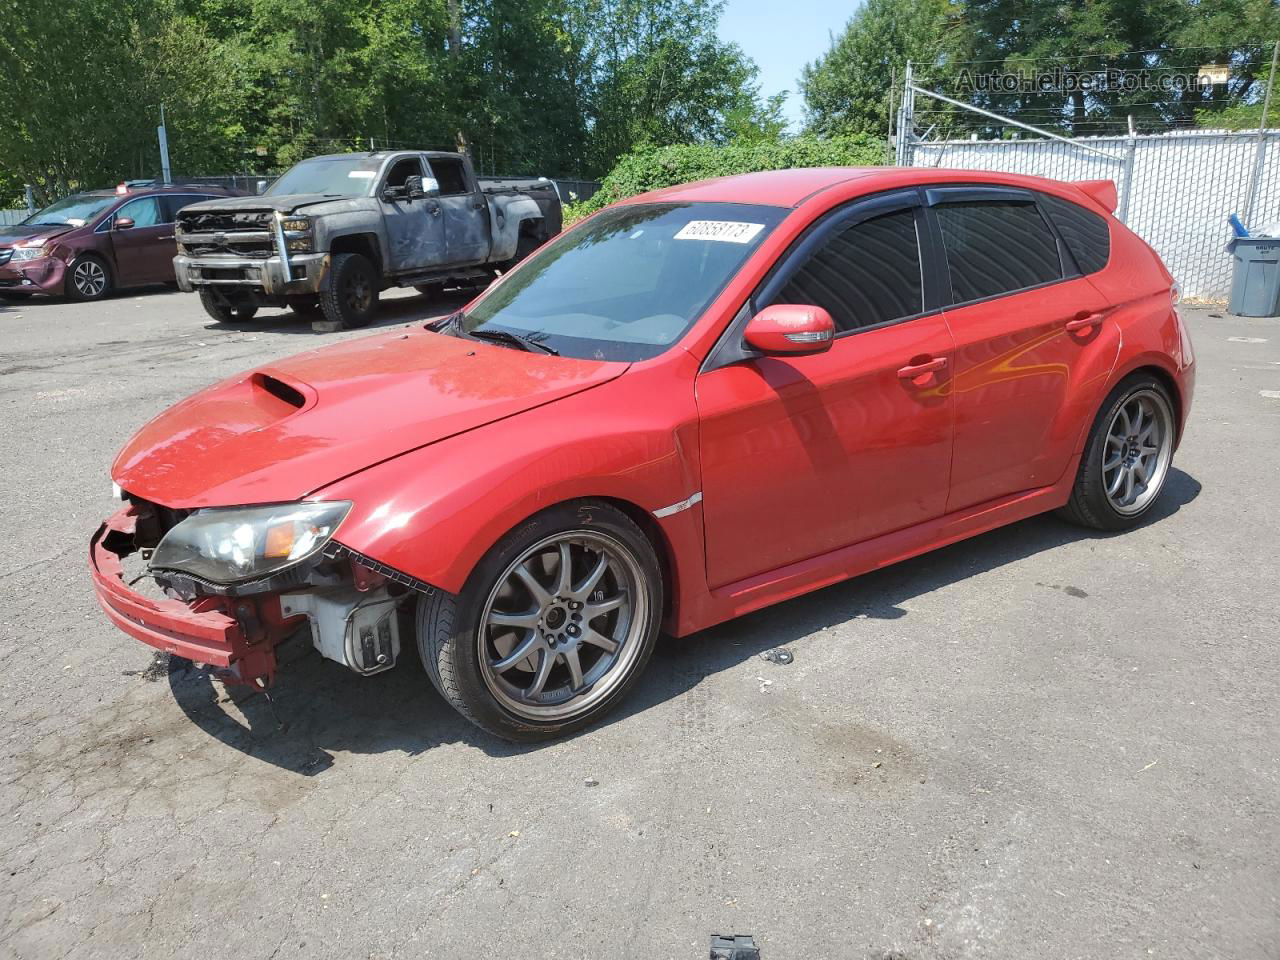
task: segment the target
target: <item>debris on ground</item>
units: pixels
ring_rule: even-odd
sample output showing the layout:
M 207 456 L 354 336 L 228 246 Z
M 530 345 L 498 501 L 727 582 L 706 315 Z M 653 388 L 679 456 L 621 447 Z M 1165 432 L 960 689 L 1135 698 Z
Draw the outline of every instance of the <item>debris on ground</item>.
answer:
M 794 662 L 794 656 L 790 650 L 784 647 L 768 649 L 760 654 L 761 658 L 779 665 L 786 665 Z
M 767 693 L 767 689 L 774 681 L 758 676 L 756 680 L 760 683 L 759 692 L 763 693 Z
M 760 960 L 760 952 L 751 935 L 714 935 L 710 936 L 710 960 Z
M 595 787 L 599 785 L 599 781 L 593 777 L 585 777 L 584 780 L 584 787 Z

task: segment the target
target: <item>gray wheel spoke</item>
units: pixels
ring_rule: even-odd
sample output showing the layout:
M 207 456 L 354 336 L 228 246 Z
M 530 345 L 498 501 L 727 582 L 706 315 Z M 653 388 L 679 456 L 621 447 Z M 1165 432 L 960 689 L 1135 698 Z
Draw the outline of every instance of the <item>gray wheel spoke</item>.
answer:
M 534 680 L 524 692 L 525 699 L 532 699 L 538 696 L 543 691 L 556 659 L 556 654 L 544 648 Z
M 1127 472 L 1125 468 L 1121 467 L 1116 472 L 1115 476 L 1108 484 L 1106 490 L 1108 496 L 1114 498 L 1119 492 L 1124 482 L 1124 479 Z
M 591 628 L 587 628 L 582 635 L 582 642 L 598 647 L 609 654 L 615 653 L 620 645 L 612 639 L 603 635 Z
M 581 691 L 585 685 L 578 649 L 567 649 L 564 654 L 564 659 L 569 670 L 571 681 L 571 689 L 575 692 Z
M 557 586 L 555 590 L 556 595 L 563 597 L 569 596 L 572 586 L 572 568 L 570 544 L 566 542 L 560 542 L 558 552 L 559 562 Z
M 498 611 L 491 611 L 488 616 L 488 622 L 491 626 L 530 629 L 537 626 L 539 614 L 539 610 L 534 610 L 521 613 L 509 613 Z
M 619 608 L 626 602 L 626 596 L 620 595 L 594 604 L 585 604 L 583 610 L 585 621 L 589 623 L 596 618 Z
M 517 645 L 509 655 L 491 664 L 492 669 L 498 673 L 502 673 L 529 657 L 539 643 L 539 639 L 536 633 L 532 633 L 527 639 Z
M 585 601 L 596 587 L 607 570 L 609 565 L 608 556 L 601 551 L 598 561 L 584 581 L 571 591 L 570 595 L 574 600 Z
M 1135 470 L 1131 467 L 1124 471 L 1124 491 L 1123 498 L 1126 503 L 1132 502 L 1134 497 L 1135 481 Z
M 1146 483 L 1150 474 L 1150 468 L 1148 462 L 1144 459 L 1139 459 L 1131 468 L 1136 480 L 1144 484 Z
M 533 596 L 534 600 L 539 606 L 543 606 L 551 599 L 551 595 L 528 568 L 526 563 L 522 563 L 515 568 L 515 574 Z
M 1109 472 L 1119 466 L 1123 461 L 1123 455 L 1118 452 L 1103 463 L 1103 469 L 1104 473 Z

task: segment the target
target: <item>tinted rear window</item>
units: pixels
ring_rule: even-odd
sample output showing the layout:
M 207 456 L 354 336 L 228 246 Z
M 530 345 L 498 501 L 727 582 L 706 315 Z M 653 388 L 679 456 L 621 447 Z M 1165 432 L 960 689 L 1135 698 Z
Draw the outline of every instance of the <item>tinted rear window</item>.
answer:
M 1003 201 L 973 201 L 941 204 L 934 208 L 942 230 L 952 289 L 952 303 L 961 303 L 1012 292 L 1061 279 L 1063 275 L 1056 239 L 1034 203 Z
M 809 304 L 823 307 L 830 313 L 838 331 L 851 330 L 918 314 L 923 310 L 920 258 L 914 211 L 904 210 L 860 222 L 834 234 L 791 279 L 774 300 L 779 303 Z
M 1041 201 L 1082 273 L 1089 274 L 1102 269 L 1109 261 L 1110 245 L 1109 226 L 1104 218 L 1072 202 L 1048 195 L 1041 195 Z

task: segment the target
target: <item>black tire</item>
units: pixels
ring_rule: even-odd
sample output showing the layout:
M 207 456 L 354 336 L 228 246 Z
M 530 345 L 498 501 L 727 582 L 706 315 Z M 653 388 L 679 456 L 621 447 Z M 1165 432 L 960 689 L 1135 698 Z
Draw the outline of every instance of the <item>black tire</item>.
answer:
M 581 501 L 552 507 L 528 519 L 502 538 L 480 561 L 457 596 L 439 590 L 418 602 L 417 635 L 420 658 L 434 686 L 459 713 L 481 728 L 509 741 L 528 742 L 553 739 L 590 725 L 618 704 L 633 689 L 654 648 L 662 617 L 663 577 L 654 547 L 640 528 L 624 513 L 599 501 Z M 477 624 L 503 573 L 528 550 L 555 535 L 576 533 L 606 537 L 616 549 L 627 551 L 642 575 L 635 581 L 644 601 L 631 608 L 641 612 L 626 643 L 638 643 L 630 658 L 616 668 L 621 673 L 609 680 L 606 695 L 586 706 L 579 714 L 546 721 L 520 716 L 502 704 L 488 686 L 479 661 L 485 639 Z M 586 687 L 582 697 L 590 700 L 592 687 Z M 608 673 L 595 682 L 603 685 Z
M 369 323 L 376 311 L 379 292 L 379 280 L 373 264 L 364 256 L 354 253 L 342 253 L 333 255 L 328 276 L 319 296 L 319 303 L 328 325 L 340 329 L 360 327 Z
M 317 297 L 289 297 L 288 306 L 292 312 L 308 319 L 316 318 L 322 316 L 323 312 Z
M 1165 385 L 1153 375 L 1138 372 L 1122 380 L 1106 398 L 1093 422 L 1068 503 L 1057 511 L 1060 517 L 1077 525 L 1105 531 L 1123 531 L 1139 525 L 1158 500 L 1166 480 L 1176 438 L 1176 406 Z M 1158 409 L 1162 403 L 1168 418 L 1161 437 L 1163 465 L 1159 470 L 1154 492 L 1144 493 L 1144 502 L 1125 511 L 1120 510 L 1108 495 L 1104 478 L 1104 459 L 1108 453 L 1108 438 L 1113 424 L 1123 408 L 1137 398 L 1150 398 Z M 1168 445 L 1167 453 L 1162 447 Z
M 199 297 L 202 305 L 209 317 L 218 322 L 227 324 L 252 320 L 258 311 L 258 307 L 254 305 L 236 305 L 220 298 L 208 288 L 202 288 L 199 292 Z
M 84 302 L 98 300 L 106 296 L 112 289 L 112 275 L 109 265 L 99 257 L 91 254 L 85 254 L 72 261 L 67 268 L 64 283 L 64 290 L 67 297 L 73 301 Z

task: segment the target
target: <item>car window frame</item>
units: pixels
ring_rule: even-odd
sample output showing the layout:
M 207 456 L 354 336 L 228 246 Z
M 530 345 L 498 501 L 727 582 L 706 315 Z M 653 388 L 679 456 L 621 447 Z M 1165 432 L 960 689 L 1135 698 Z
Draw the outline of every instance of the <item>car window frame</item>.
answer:
M 105 232 L 110 232 L 113 228 L 119 212 L 129 205 L 136 202 L 149 199 L 155 200 L 159 214 L 164 215 L 164 206 L 161 195 L 152 193 L 136 196 L 123 197 L 121 202 L 111 210 L 95 229 L 94 233 Z M 152 224 L 143 225 L 140 229 L 163 226 L 173 222 L 162 220 Z
M 427 176 L 423 156 L 419 154 L 403 154 L 394 156 L 384 164 L 380 177 L 374 181 L 377 185 L 374 195 L 378 197 L 383 197 L 389 187 L 390 175 L 399 164 L 411 161 L 416 161 L 418 165 L 417 175 L 424 178 Z M 409 174 L 410 178 L 416 174 Z
M 933 245 L 936 249 L 941 268 L 937 280 L 945 293 L 943 310 L 952 310 L 1046 288 L 1058 284 L 1080 279 L 1083 275 L 1065 242 L 1040 200 L 1040 191 L 1028 188 L 1003 185 L 964 183 L 923 184 L 919 188 Z M 1051 280 L 970 300 L 950 302 L 954 297 L 946 251 L 945 239 L 935 208 L 949 202 L 1011 202 L 1033 205 L 1054 240 L 1062 276 Z
M 470 196 L 474 191 L 469 183 L 465 164 L 461 158 L 440 156 L 434 157 L 428 155 L 423 158 L 430 170 L 432 179 L 437 183 L 437 188 L 440 192 L 436 195 L 441 198 L 449 197 Z M 445 193 L 440 187 L 442 181 L 438 174 L 435 166 L 437 162 L 445 164 L 456 164 L 463 187 L 463 191 Z
M 735 315 L 709 352 L 700 369 L 704 373 L 746 360 L 765 356 L 748 346 L 743 339 L 746 325 L 755 314 L 770 304 L 832 234 L 874 218 L 908 209 L 914 211 L 920 259 L 923 309 L 912 315 L 836 332 L 836 341 L 937 315 L 944 310 L 943 293 L 950 294 L 950 278 L 946 276 L 945 253 L 935 242 L 925 216 L 923 191 L 917 186 L 895 188 L 854 198 L 820 215 L 778 257 Z

